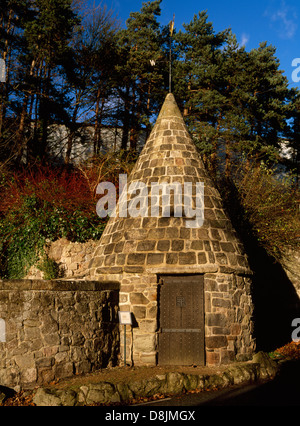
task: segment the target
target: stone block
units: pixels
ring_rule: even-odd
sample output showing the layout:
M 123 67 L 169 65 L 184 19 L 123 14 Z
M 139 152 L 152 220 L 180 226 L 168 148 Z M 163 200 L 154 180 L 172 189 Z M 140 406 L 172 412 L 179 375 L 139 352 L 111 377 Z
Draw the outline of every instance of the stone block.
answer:
M 156 332 L 157 326 L 157 321 L 154 319 L 151 320 L 147 319 L 139 322 L 139 327 L 141 331 L 141 332 L 145 332 L 152 333 Z
M 214 307 L 218 307 L 228 309 L 232 308 L 231 307 L 231 302 L 232 301 L 221 298 L 212 298 L 212 306 Z
M 240 335 L 241 333 L 241 325 L 239 324 L 232 324 L 231 327 L 231 335 L 236 336 Z
M 179 252 L 183 250 L 184 248 L 184 240 L 173 240 L 171 246 L 171 250 L 177 252 Z
M 76 362 L 75 364 L 75 368 L 76 374 L 86 374 L 90 372 L 91 372 L 91 363 L 87 360 L 83 360 L 85 361 Z
M 212 327 L 212 335 L 226 335 L 226 336 L 230 335 L 230 330 L 228 328 L 223 326 L 218 326 L 220 327 Z
M 114 254 L 106 256 L 105 260 L 104 262 L 105 266 L 114 266 L 115 264 L 116 256 L 117 255 Z
M 166 168 L 164 167 L 157 167 L 155 168 L 154 168 L 152 177 L 153 176 L 158 176 L 156 177 L 164 176 L 166 173 Z
M 25 329 L 25 338 L 32 341 L 32 340 L 36 339 L 40 339 L 41 337 L 41 333 L 39 329 L 39 328 L 34 327 L 30 327 Z
M 192 241 L 191 245 L 191 249 L 194 250 L 203 250 L 203 241 L 199 240 L 197 241 Z
M 135 253 L 131 253 L 128 255 L 127 264 L 130 265 L 142 265 L 145 263 L 146 255 L 147 254 Z
M 152 238 L 156 239 L 156 237 L 151 235 L 151 231 L 157 230 L 156 225 L 157 227 L 157 218 L 153 217 L 146 217 L 148 218 L 143 218 L 142 225 L 143 228 L 150 228 L 148 236 L 148 238 Z
M 153 334 L 136 334 L 134 337 L 134 351 L 144 353 L 154 352 L 155 350 L 155 346 L 156 340 L 154 332 Z
M 169 226 L 170 218 L 166 217 L 161 217 L 159 218 L 158 219 L 158 228 L 164 228 L 164 232 L 165 232 L 167 228 L 165 228 Z
M 115 248 L 114 249 L 115 253 L 121 253 L 123 250 L 125 242 L 124 241 L 120 241 L 122 242 L 119 242 L 115 244 Z
M 38 388 L 38 389 L 34 396 L 33 401 L 37 406 L 62 406 L 61 399 L 55 394 L 50 391 L 50 390 L 42 388 Z
M 180 237 L 179 236 L 179 229 L 174 227 L 168 227 L 170 228 L 166 228 L 166 232 L 165 234 L 166 238 L 170 238 L 171 239 Z
M 54 333 L 46 335 L 44 337 L 45 344 L 52 346 L 59 345 L 60 343 L 60 339 L 58 334 L 57 333 Z
M 156 243 L 156 241 L 152 240 L 144 240 L 146 241 L 139 242 L 137 246 L 137 251 L 153 251 L 155 247 Z
M 203 228 L 203 227 L 199 229 L 198 230 L 198 238 L 201 240 L 206 240 L 208 237 L 208 230 Z
M 135 305 L 146 305 L 150 302 L 149 301 L 144 295 L 145 294 L 139 293 L 131 293 L 129 297 L 130 297 L 130 302 Z
M 182 253 L 179 253 L 179 264 L 182 265 L 188 265 L 195 264 L 197 263 L 196 259 L 196 255 L 194 252 L 190 252 L 184 253 L 180 252 Z
M 215 349 L 227 347 L 227 343 L 228 344 L 226 336 L 207 336 L 206 339 L 206 345 L 207 349 Z
M 55 377 L 58 378 L 64 378 L 71 377 L 73 374 L 73 362 L 69 362 L 65 363 L 57 364 L 54 366 L 55 373 Z
M 235 252 L 235 248 L 233 244 L 229 242 L 225 243 L 223 242 L 220 243 L 222 251 L 227 252 L 231 252 L 231 253 Z
M 105 255 L 110 254 L 112 254 L 114 250 L 115 246 L 115 244 L 110 244 L 106 245 L 104 249 L 104 253 Z
M 188 228 L 181 227 L 180 230 L 179 238 L 180 237 L 182 239 L 189 240 L 190 238 L 191 230 Z
M 247 263 L 245 257 L 240 255 L 237 255 L 237 259 L 238 263 L 241 267 L 247 268 Z
M 166 263 L 172 265 L 178 264 L 179 258 L 178 253 L 167 253 L 166 256 Z
M 144 268 L 140 266 L 125 266 L 124 269 L 125 272 L 130 273 L 142 273 L 144 272 Z
M 17 355 L 14 357 L 17 365 L 20 369 L 26 369 L 35 367 L 35 362 L 34 355 L 32 354 L 27 354 L 23 355 Z
M 223 314 L 219 313 L 209 313 L 205 315 L 206 321 L 206 325 L 209 326 L 216 326 L 218 327 L 224 325 L 226 322 L 226 318 Z
M 223 253 L 215 253 L 216 259 L 217 262 L 222 265 L 227 265 L 228 262 L 227 259 L 226 255 Z
M 55 362 L 55 358 L 53 357 L 43 357 L 45 358 L 41 358 L 37 360 L 36 361 L 36 365 L 38 369 L 44 368 L 48 368 L 53 366 Z
M 168 240 L 160 240 L 159 242 L 158 240 L 157 246 L 157 250 L 166 252 L 167 251 L 170 249 L 170 241 Z
M 147 306 L 146 317 L 146 318 L 151 319 L 151 318 L 155 318 L 156 320 L 157 316 L 157 305 L 152 306 L 148 307 Z
M 171 167 L 167 167 L 167 175 L 170 176 L 174 175 L 176 176 L 180 176 L 184 175 L 183 167 L 175 166 L 173 167 L 169 166 Z
M 38 371 L 38 383 L 44 384 L 48 384 L 49 383 L 55 379 L 55 374 L 53 369 L 51 368 L 39 368 Z
M 126 254 L 118 254 L 116 258 L 116 264 L 119 265 L 125 265 L 126 261 Z
M 157 354 L 156 352 L 152 352 L 150 353 L 144 353 L 140 354 L 139 359 L 140 363 L 143 365 L 151 365 L 156 366 L 157 364 Z
M 147 256 L 147 264 L 150 265 L 155 265 L 162 264 L 164 261 L 164 254 L 150 253 Z
M 140 306 L 133 306 L 132 309 L 132 311 L 137 320 L 146 318 L 146 307 Z M 129 308 L 128 309 L 129 311 Z
M 197 257 L 198 259 L 198 263 L 201 264 L 206 264 L 207 262 L 206 253 L 202 252 L 203 253 L 198 253 Z

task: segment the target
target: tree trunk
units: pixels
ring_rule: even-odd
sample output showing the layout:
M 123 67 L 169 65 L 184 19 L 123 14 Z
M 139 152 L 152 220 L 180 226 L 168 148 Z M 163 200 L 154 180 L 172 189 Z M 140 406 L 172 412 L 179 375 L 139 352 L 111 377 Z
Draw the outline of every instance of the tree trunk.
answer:
M 227 139 L 225 142 L 225 175 L 226 179 L 229 179 L 231 172 L 231 156 L 230 147 L 230 143 Z
M 45 159 L 48 141 L 48 127 L 50 123 L 50 116 L 48 106 L 50 89 L 51 67 L 46 65 L 44 71 L 44 80 L 45 82 L 41 102 L 41 110 L 40 108 L 41 117 L 40 117 L 42 125 L 42 134 L 40 148 L 39 150 L 40 158 L 43 162 Z
M 8 21 L 6 27 L 7 28 L 3 30 L 6 32 L 7 37 L 5 41 L 3 55 L 2 53 L 2 58 L 6 64 L 6 83 L 8 82 L 9 67 L 6 61 L 9 54 L 10 48 L 8 40 L 9 40 L 9 35 L 12 29 L 13 32 L 12 19 L 13 15 L 13 11 L 11 8 L 8 15 Z M 5 104 L 7 100 L 7 85 L 8 84 L 2 83 L 1 85 L 2 99 L 0 105 L 0 137 L 2 136 L 2 132 L 5 113 Z
M 72 121 L 70 124 L 70 127 L 67 142 L 67 147 L 65 159 L 64 161 L 65 165 L 69 165 L 70 164 L 71 154 L 73 146 L 74 135 L 76 130 L 77 118 L 78 111 L 79 107 L 79 103 L 77 103 L 75 108 L 73 112 Z
M 17 140 L 17 146 L 21 148 L 20 149 L 19 155 L 21 160 L 22 154 L 23 156 L 23 151 L 26 147 L 27 143 L 24 139 L 25 122 L 26 120 L 28 106 L 29 100 L 32 95 L 32 91 L 30 90 L 30 91 L 25 93 L 25 96 L 23 102 L 19 125 L 16 138 Z M 29 76 L 32 77 L 34 70 L 36 62 L 34 59 L 31 64 Z M 28 116 L 31 117 L 31 115 Z
M 73 138 L 74 134 L 72 130 L 70 129 L 67 140 L 67 147 L 65 159 L 64 161 L 65 165 L 69 165 L 70 163 L 71 154 L 73 145 Z
M 94 155 L 98 155 L 100 153 L 101 141 L 101 127 L 102 117 L 105 100 L 103 98 L 102 101 L 101 106 L 100 108 L 101 94 L 101 88 L 99 87 L 98 89 L 96 101 L 95 116 L 94 137 Z
M 121 144 L 121 150 L 126 151 L 127 149 L 128 142 L 128 138 L 130 127 L 130 104 L 129 95 L 129 91 L 127 88 L 124 103 L 124 111 L 123 126 L 123 130 Z

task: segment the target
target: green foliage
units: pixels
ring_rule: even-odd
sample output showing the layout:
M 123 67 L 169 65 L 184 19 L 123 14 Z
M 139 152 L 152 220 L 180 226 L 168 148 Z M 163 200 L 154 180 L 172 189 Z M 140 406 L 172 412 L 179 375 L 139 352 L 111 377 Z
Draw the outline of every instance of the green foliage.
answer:
M 66 238 L 71 241 L 85 242 L 91 239 L 99 239 L 105 226 L 105 221 L 101 221 L 95 212 L 96 201 L 85 186 L 85 198 L 80 197 L 81 191 L 76 192 L 76 184 L 79 188 L 84 178 L 80 175 L 68 186 L 70 182 L 53 174 L 51 180 L 49 174 L 36 180 L 28 177 L 23 181 L 19 176 L 15 176 L 15 181 L 10 181 L 2 200 L 0 219 L 0 263 L 1 269 L 0 274 L 1 278 L 20 279 L 26 275 L 30 267 L 45 255 L 45 248 L 47 244 L 60 238 Z M 53 275 L 54 270 L 50 273 L 49 262 L 47 272 Z
M 280 138 L 287 139 L 294 152 L 294 158 L 299 157 L 299 89 L 289 89 L 287 78 L 280 69 L 275 47 L 264 42 L 249 52 L 237 42 L 236 37 L 229 28 L 216 32 L 205 11 L 196 12 L 191 22 L 183 24 L 183 29 L 170 35 L 169 27 L 159 24 L 163 0 L 142 2 L 140 11 L 131 12 L 124 28 L 120 28 L 114 15 L 104 6 L 86 13 L 80 2 L 68 0 L 33 0 L 5 1 L 0 5 L 2 39 L 0 43 L 5 58 L 12 58 L 7 64 L 7 84 L 0 87 L 0 159 L 19 165 L 26 153 L 28 162 L 34 163 L 36 159 L 49 160 L 48 141 L 49 124 L 64 123 L 68 129 L 67 148 L 64 155 L 65 164 L 70 164 L 73 144 L 79 122 L 93 126 L 95 131 L 93 143 L 95 155 L 101 151 L 101 127 L 106 126 L 123 127 L 122 149 L 126 150 L 129 142 L 132 150 L 136 150 L 139 131 L 143 128 L 151 131 L 151 123 L 159 110 L 169 86 L 169 46 L 173 47 L 172 90 L 185 115 L 188 126 L 201 152 L 216 158 L 220 137 L 226 141 L 227 175 L 229 175 L 230 158 L 238 151 L 260 159 L 278 154 Z M 155 61 L 155 66 L 150 65 L 150 61 Z
M 126 28 L 119 31 L 116 37 L 119 57 L 113 73 L 113 77 L 118 96 L 122 103 L 119 115 L 124 129 L 126 138 L 122 142 L 122 149 L 126 150 L 127 144 L 127 133 L 131 130 L 130 147 L 136 150 L 138 130 L 142 127 L 150 128 L 150 120 L 154 114 L 158 112 L 165 95 L 165 83 L 168 70 L 168 57 L 165 45 L 169 38 L 161 27 L 157 20 L 161 13 L 161 4 L 162 0 L 155 0 L 143 4 L 140 12 L 131 12 L 129 18 L 126 23 Z M 150 61 L 157 61 L 157 66 L 151 66 Z
M 280 139 L 288 130 L 287 120 L 290 116 L 294 107 L 292 92 L 288 87 L 288 81 L 279 68 L 279 60 L 275 57 L 276 49 L 266 43 L 261 43 L 258 48 L 248 52 L 237 43 L 236 36 L 229 30 L 216 33 L 211 22 L 208 22 L 207 12 L 199 12 L 190 23 L 184 25 L 185 32 L 179 31 L 175 37 L 178 60 L 174 62 L 175 85 L 174 92 L 184 111 L 187 123 L 196 143 L 203 154 L 216 157 L 220 139 L 226 142 L 226 174 L 229 175 L 230 160 L 235 153 L 244 153 L 260 159 L 268 159 L 270 154 L 278 153 Z M 212 162 L 212 168 L 217 166 Z
M 56 261 L 52 259 L 45 255 L 42 260 L 38 263 L 37 268 L 43 272 L 44 274 L 44 279 L 47 280 L 51 280 L 55 279 L 60 278 L 61 274 L 61 272 L 59 266 Z
M 14 209 L 7 214 L 0 222 L 0 239 L 1 269 L 1 278 L 19 279 L 25 276 L 30 266 L 36 262 L 45 242 L 45 238 L 40 231 L 41 224 L 38 213 L 39 211 L 35 197 L 25 197 L 20 208 Z
M 129 133 L 132 152 L 136 147 L 140 128 L 151 129 L 151 122 L 159 110 L 168 88 L 168 66 L 170 41 L 173 48 L 173 90 L 194 139 L 211 171 L 217 174 L 221 140 L 225 165 L 226 184 L 222 189 L 232 208 L 230 181 L 237 192 L 238 201 L 243 208 L 242 221 L 250 225 L 262 245 L 277 258 L 283 250 L 299 238 L 298 194 L 290 177 L 279 182 L 273 172 L 260 166 L 261 159 L 279 161 L 279 143 L 283 137 L 293 151 L 292 161 L 287 165 L 299 172 L 299 125 L 300 97 L 299 90 L 288 88 L 287 80 L 280 69 L 275 47 L 263 43 L 249 52 L 239 45 L 234 34 L 228 29 L 216 32 L 205 11 L 195 14 L 192 20 L 170 40 L 169 27 L 159 25 L 162 0 L 154 0 L 143 3 L 140 11 L 131 13 L 125 28 L 119 29 L 110 12 L 101 8 L 86 19 L 71 0 L 4 0 L 0 6 L 2 39 L 0 45 L 7 62 L 7 83 L 0 87 L 0 176 L 0 277 L 22 278 L 30 266 L 43 256 L 44 247 L 50 241 L 63 237 L 79 242 L 99 238 L 105 225 L 95 214 L 95 188 L 102 179 L 116 182 L 116 177 L 122 170 L 129 171 L 132 163 L 124 156 L 104 159 L 100 157 L 74 173 L 60 174 L 47 173 L 35 179 L 29 173 L 21 178 L 5 171 L 6 164 L 20 165 L 26 153 L 28 163 L 35 164 L 38 159 L 49 160 L 47 148 L 49 123 L 63 123 L 69 128 L 65 161 L 69 163 L 79 120 L 94 127 L 94 154 L 101 151 L 101 128 L 106 125 L 123 128 L 122 149 L 126 151 Z M 238 163 L 243 154 L 250 160 L 237 170 L 233 164 L 236 158 Z M 150 60 L 157 61 L 154 67 L 150 65 Z M 254 159 L 255 167 L 249 163 Z
M 96 189 L 99 182 L 104 181 L 112 181 L 117 187 L 120 173 L 130 173 L 136 158 L 128 154 L 120 153 L 120 155 L 107 155 L 93 159 L 79 169 L 69 170 L 62 168 L 46 167 L 28 168 L 17 173 L 2 172 L 0 176 L 0 187 L 2 194 L 0 201 L 0 278 L 21 279 L 26 275 L 30 267 L 41 259 L 40 267 L 49 279 L 56 278 L 59 272 L 54 262 L 45 256 L 45 248 L 52 241 L 65 238 L 72 242 L 78 242 L 83 243 L 89 240 L 99 240 L 108 220 L 98 218 L 96 211 Z
M 291 174 L 279 175 L 276 169 L 268 167 L 262 162 L 259 166 L 248 161 L 244 161 L 236 168 L 232 172 L 230 181 L 224 181 L 219 182 L 220 189 L 226 204 L 236 228 L 239 228 L 242 235 L 247 239 L 250 235 L 254 236 L 256 240 L 267 252 L 271 256 L 278 261 L 290 250 L 300 249 L 300 215 L 299 211 L 300 199 L 300 194 L 299 190 L 295 185 L 295 176 Z

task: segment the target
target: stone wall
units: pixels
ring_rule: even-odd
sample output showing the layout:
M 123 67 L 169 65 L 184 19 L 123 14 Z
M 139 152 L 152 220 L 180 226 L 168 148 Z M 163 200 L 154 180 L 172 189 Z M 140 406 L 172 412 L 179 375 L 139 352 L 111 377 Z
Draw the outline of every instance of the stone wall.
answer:
M 251 294 L 251 278 L 232 274 L 205 274 L 204 278 L 205 288 L 205 333 L 206 361 L 207 365 L 223 364 L 227 364 L 234 361 L 245 361 L 250 359 L 255 351 L 256 343 L 253 337 L 254 326 L 253 321 L 253 306 Z
M 85 274 L 97 243 L 91 240 L 85 243 L 71 242 L 64 238 L 63 238 L 50 243 L 46 249 L 46 253 L 50 258 L 56 262 L 59 268 L 59 276 L 68 279 L 70 278 L 79 279 Z M 30 269 L 25 279 L 44 279 L 44 273 L 34 264 Z
M 288 277 L 292 283 L 300 299 L 300 250 L 296 250 L 294 251 L 288 251 L 283 258 L 281 263 L 283 268 L 285 271 Z
M 5 334 L 0 341 L 0 385 L 19 389 L 48 383 L 54 380 L 72 376 L 74 374 L 87 373 L 109 365 L 117 364 L 119 351 L 119 331 L 118 320 L 119 284 L 115 282 L 108 283 L 73 281 L 25 281 L 0 281 L 0 317 L 5 325 Z
M 236 361 L 246 361 L 252 358 L 256 344 L 253 335 L 253 305 L 251 295 L 251 281 L 249 277 L 232 274 L 222 274 L 211 271 L 204 273 L 205 325 L 205 339 L 206 365 L 210 366 L 230 363 Z M 126 340 L 126 362 L 131 365 L 146 365 L 153 366 L 157 365 L 157 358 L 159 346 L 159 331 L 158 327 L 159 319 L 158 288 L 160 284 L 158 277 L 160 273 L 150 273 L 144 274 L 119 274 L 103 275 L 102 279 L 109 280 L 117 279 L 120 283 L 120 311 L 130 311 L 133 315 L 133 327 L 127 327 Z M 120 357 L 124 358 L 124 331 L 121 327 L 120 334 Z
M 134 313 L 135 321 L 133 329 L 128 332 L 128 354 L 130 363 L 155 365 L 159 346 L 159 277 L 165 275 L 204 275 L 206 363 L 216 365 L 251 356 L 255 347 L 252 322 L 253 307 L 250 290 L 250 278 L 252 274 L 244 248 L 224 208 L 221 196 L 206 170 L 173 95 L 168 94 L 152 131 L 127 181 L 129 190 L 123 193 L 116 208 L 116 214 L 111 216 L 97 246 L 85 278 L 93 280 L 117 280 L 120 284 L 120 309 Z M 138 205 L 140 210 L 129 215 L 130 207 Z M 188 186 L 191 191 L 184 191 Z M 136 191 L 140 192 L 136 199 Z

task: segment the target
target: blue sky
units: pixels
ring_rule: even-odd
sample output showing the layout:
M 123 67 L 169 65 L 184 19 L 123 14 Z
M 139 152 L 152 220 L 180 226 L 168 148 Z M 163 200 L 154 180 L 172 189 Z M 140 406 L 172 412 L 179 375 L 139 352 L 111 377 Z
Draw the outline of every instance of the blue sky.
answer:
M 240 43 L 245 45 L 248 51 L 259 46 L 259 42 L 266 41 L 277 48 L 276 56 L 280 59 L 280 68 L 284 71 L 290 83 L 290 87 L 300 87 L 300 83 L 292 81 L 292 73 L 297 69 L 291 65 L 294 58 L 300 58 L 300 0 L 252 0 L 248 1 L 242 0 L 216 0 L 212 1 L 204 0 L 163 0 L 161 5 L 162 14 L 159 20 L 163 25 L 171 22 L 174 13 L 176 30 L 182 29 L 182 24 L 190 22 L 199 11 L 207 10 L 209 21 L 213 23 L 215 31 L 220 31 L 230 27 Z M 130 12 L 141 10 L 143 0 L 93 0 L 94 5 L 105 4 L 114 11 L 124 26 Z

